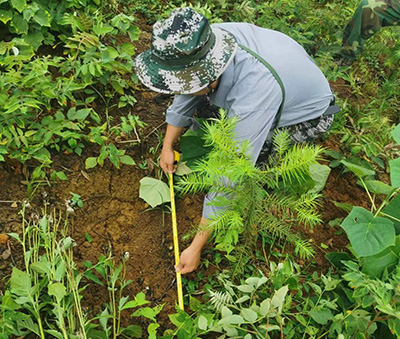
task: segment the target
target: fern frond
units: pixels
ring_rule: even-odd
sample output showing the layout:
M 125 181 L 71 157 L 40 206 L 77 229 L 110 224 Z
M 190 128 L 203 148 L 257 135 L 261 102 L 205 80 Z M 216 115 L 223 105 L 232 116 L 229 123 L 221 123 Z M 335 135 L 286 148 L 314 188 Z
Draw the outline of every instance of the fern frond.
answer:
M 221 312 L 221 310 L 223 306 L 228 306 L 232 305 L 233 301 L 232 297 L 227 291 L 223 292 L 218 292 L 210 291 L 210 302 L 213 307 L 217 312 Z
M 315 254 L 315 251 L 309 241 L 302 239 L 297 239 L 293 241 L 295 246 L 295 254 L 298 255 L 299 255 L 300 259 L 308 259 L 312 258 Z
M 281 160 L 280 164 L 271 165 L 267 167 L 266 172 L 274 175 L 275 179 L 275 186 L 277 186 L 280 178 L 281 178 L 284 184 L 289 184 L 296 180 L 300 181 L 305 180 L 306 177 L 309 176 L 309 166 L 313 164 L 318 161 L 322 152 L 322 148 L 317 145 L 300 145 L 296 144 L 289 150 L 286 153 Z
M 212 229 L 217 233 L 227 229 L 231 229 L 241 231 L 243 228 L 243 220 L 238 212 L 234 210 L 226 209 L 225 210 L 212 217 L 208 224 L 208 228 Z
M 290 236 L 290 228 L 291 230 L 290 224 L 285 223 L 279 218 L 273 215 L 266 215 L 262 216 L 259 216 L 257 222 L 258 220 L 257 226 L 258 228 L 260 233 L 264 233 L 280 239 L 286 238 L 286 237 Z
M 316 226 L 317 224 L 321 223 L 321 219 L 317 209 L 320 204 L 317 199 L 321 196 L 318 194 L 305 194 L 300 196 L 296 203 L 295 209 L 297 213 L 299 221 L 302 223 L 307 224 L 312 227 Z
M 186 176 L 184 176 L 180 177 L 177 183 L 177 188 L 182 194 L 186 194 L 189 193 L 194 194 L 199 192 L 203 192 L 212 187 L 212 185 L 209 181 L 207 177 L 203 176 L 200 176 L 195 173 L 191 173 Z
M 287 130 L 283 129 L 277 129 L 275 133 L 274 132 L 273 141 L 272 139 L 273 144 L 276 154 L 277 157 L 282 158 L 284 154 L 289 148 L 291 144 L 290 135 Z

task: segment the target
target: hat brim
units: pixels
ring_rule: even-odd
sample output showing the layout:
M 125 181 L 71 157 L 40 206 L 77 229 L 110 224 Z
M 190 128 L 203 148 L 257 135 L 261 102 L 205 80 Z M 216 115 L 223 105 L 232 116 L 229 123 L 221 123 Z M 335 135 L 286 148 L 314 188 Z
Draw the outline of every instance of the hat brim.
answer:
M 137 76 L 144 85 L 157 92 L 169 94 L 193 94 L 200 91 L 216 80 L 225 70 L 233 59 L 237 51 L 238 46 L 235 37 L 230 33 L 224 30 L 213 27 L 212 30 L 215 35 L 215 44 L 206 55 L 202 59 L 187 66 L 168 66 L 162 65 L 151 59 L 151 50 L 147 50 L 135 58 L 134 64 Z

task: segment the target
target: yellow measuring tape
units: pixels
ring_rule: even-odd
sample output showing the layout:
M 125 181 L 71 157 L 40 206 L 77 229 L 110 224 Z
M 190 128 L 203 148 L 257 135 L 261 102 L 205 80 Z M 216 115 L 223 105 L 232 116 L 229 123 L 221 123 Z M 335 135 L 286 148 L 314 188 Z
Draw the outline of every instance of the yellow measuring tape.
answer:
M 171 197 L 172 220 L 173 236 L 174 251 L 175 259 L 175 265 L 178 265 L 179 261 L 179 250 L 178 235 L 177 226 L 176 211 L 174 194 L 173 179 L 173 174 L 169 174 L 170 197 Z M 183 298 L 182 285 L 181 272 L 176 272 L 177 289 L 178 297 L 178 304 L 181 309 L 184 310 Z M 174 151 L 175 162 L 179 162 L 179 152 Z

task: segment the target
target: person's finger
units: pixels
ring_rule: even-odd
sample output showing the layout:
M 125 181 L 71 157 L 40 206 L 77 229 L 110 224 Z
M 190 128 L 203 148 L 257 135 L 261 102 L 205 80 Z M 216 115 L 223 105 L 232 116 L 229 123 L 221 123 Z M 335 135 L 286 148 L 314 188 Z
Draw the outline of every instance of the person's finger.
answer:
M 184 267 L 181 263 L 180 261 L 175 267 L 175 272 L 181 272 Z

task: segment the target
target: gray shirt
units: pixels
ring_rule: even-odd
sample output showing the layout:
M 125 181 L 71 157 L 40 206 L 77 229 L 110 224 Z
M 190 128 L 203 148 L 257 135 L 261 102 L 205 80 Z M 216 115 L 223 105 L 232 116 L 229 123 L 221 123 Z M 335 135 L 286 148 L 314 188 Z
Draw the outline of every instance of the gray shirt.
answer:
M 284 85 L 286 95 L 279 127 L 292 125 L 316 118 L 322 115 L 329 105 L 333 96 L 327 80 L 311 58 L 297 42 L 282 33 L 245 23 L 224 23 L 212 25 L 233 34 L 239 43 L 251 49 L 267 61 L 278 73 Z M 226 110 L 228 117 L 237 116 L 238 120 L 235 132 L 237 140 L 249 140 L 251 145 L 251 157 L 255 163 L 269 132 L 273 126 L 274 120 L 282 100 L 282 90 L 270 71 L 262 63 L 245 51 L 239 48 L 236 55 L 231 63 L 221 76 L 217 91 L 210 95 L 210 103 Z M 167 109 L 166 119 L 167 123 L 177 127 L 194 127 L 195 123 L 193 116 L 197 105 L 203 98 L 189 95 L 176 95 L 172 105 Z M 203 217 L 208 218 L 215 214 L 218 209 L 209 204 L 213 196 L 207 194 L 203 209 Z

